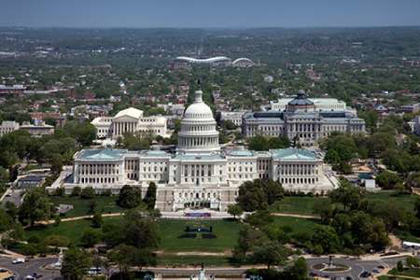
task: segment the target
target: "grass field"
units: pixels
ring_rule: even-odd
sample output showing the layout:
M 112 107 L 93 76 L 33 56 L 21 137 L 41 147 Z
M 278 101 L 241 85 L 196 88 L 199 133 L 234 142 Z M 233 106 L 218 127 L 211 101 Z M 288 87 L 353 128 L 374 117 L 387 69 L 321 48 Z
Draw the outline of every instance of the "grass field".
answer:
M 309 215 L 313 214 L 313 206 L 319 201 L 328 201 L 328 198 L 322 197 L 313 197 L 285 196 L 282 200 L 275 203 L 271 208 L 271 212 L 298 214 Z M 367 197 L 369 201 L 377 201 L 387 203 L 394 203 L 398 206 L 406 209 L 413 212 L 415 202 L 417 197 L 416 195 L 396 195 L 394 191 L 381 191 L 376 193 L 368 193 Z
M 49 200 L 57 206 L 60 204 L 68 204 L 73 205 L 74 209 L 66 213 L 64 217 L 70 217 L 83 216 L 88 214 L 89 206 L 91 200 L 87 199 L 82 199 L 79 197 L 71 197 L 67 196 L 65 197 L 61 197 L 51 196 Z M 97 196 L 92 200 L 95 200 L 97 204 L 96 209 L 103 210 L 103 213 L 111 213 L 120 212 L 124 210 L 116 204 L 116 196 L 107 197 L 105 196 Z
M 309 215 L 314 214 L 312 210 L 315 203 L 319 201 L 327 201 L 329 198 L 308 197 L 286 196 L 282 200 L 275 203 L 271 208 L 271 212 L 285 213 L 296 214 Z
M 208 252 L 222 252 L 233 249 L 236 244 L 240 229 L 243 225 L 241 223 L 227 220 L 209 220 L 205 221 L 189 220 L 177 220 L 161 219 L 159 222 L 159 227 L 161 242 L 160 249 L 170 253 L 177 252 L 203 251 Z M 90 227 L 90 220 L 75 220 L 77 221 L 62 222 L 57 226 L 53 225 L 43 226 L 39 226 L 25 231 L 27 238 L 36 235 L 42 239 L 50 235 L 60 235 L 68 237 L 73 243 L 78 244 L 81 237 L 86 229 Z M 275 217 L 273 222 L 285 226 L 290 226 L 295 233 L 311 231 L 317 223 L 314 221 L 306 219 L 286 217 Z M 218 237 L 214 239 L 202 239 L 200 233 L 196 239 L 184 238 L 177 238 L 183 234 L 186 226 L 199 226 L 213 226 L 213 233 Z M 104 219 L 104 223 L 118 223 L 122 217 L 109 217 Z
M 166 251 L 196 251 L 217 252 L 221 252 L 232 249 L 236 244 L 239 231 L 242 226 L 242 223 L 223 220 L 202 221 L 174 220 L 162 219 L 159 224 L 160 226 L 161 248 Z M 207 239 L 197 238 L 193 239 L 187 238 L 177 238 L 184 233 L 185 228 L 187 225 L 192 226 L 204 226 L 206 227 L 213 226 L 213 233 L 218 237 L 214 239 Z
M 318 225 L 318 221 L 309 219 L 296 218 L 292 217 L 275 217 L 274 219 L 274 223 L 283 226 L 287 226 L 293 229 L 293 233 L 300 233 L 311 232 L 316 225 Z
M 415 202 L 418 196 L 414 194 L 408 195 L 399 195 L 394 193 L 396 192 L 392 191 L 379 191 L 381 192 L 373 193 L 369 193 L 367 197 L 369 201 L 377 201 L 385 203 L 396 203 L 394 204 L 409 211 L 414 211 L 414 208 Z

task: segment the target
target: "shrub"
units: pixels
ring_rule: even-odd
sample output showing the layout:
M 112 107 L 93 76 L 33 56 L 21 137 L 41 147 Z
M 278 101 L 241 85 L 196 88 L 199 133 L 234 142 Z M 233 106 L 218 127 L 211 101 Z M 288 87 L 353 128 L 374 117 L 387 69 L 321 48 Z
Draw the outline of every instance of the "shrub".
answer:
M 93 199 L 95 196 L 95 192 L 93 188 L 91 187 L 87 187 L 85 188 L 81 191 L 80 196 L 83 199 Z

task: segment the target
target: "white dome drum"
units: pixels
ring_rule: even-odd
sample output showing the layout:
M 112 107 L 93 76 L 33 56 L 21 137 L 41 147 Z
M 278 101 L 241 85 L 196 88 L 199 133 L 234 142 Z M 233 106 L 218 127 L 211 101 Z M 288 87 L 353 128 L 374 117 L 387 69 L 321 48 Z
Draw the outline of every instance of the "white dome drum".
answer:
M 216 121 L 214 120 L 212 111 L 209 106 L 204 103 L 202 97 L 202 91 L 200 90 L 195 92 L 195 101 L 185 110 L 183 118 L 181 122 L 181 129 L 178 135 L 178 146 L 177 150 L 180 152 L 189 153 L 204 153 L 220 151 L 219 140 L 219 133 L 216 129 Z

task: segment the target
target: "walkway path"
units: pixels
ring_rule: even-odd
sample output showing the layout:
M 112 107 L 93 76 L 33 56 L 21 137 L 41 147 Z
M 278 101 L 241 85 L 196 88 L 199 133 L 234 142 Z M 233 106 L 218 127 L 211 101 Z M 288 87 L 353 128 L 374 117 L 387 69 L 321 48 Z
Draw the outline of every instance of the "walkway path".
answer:
M 162 218 L 173 219 L 186 219 L 191 220 L 191 217 L 186 217 L 184 212 L 161 212 Z M 272 213 L 271 215 L 275 216 L 284 217 L 290 217 L 308 219 L 320 219 L 318 216 L 312 215 L 293 214 L 285 213 Z M 234 217 L 226 212 L 212 212 L 212 217 L 209 219 L 219 219 L 232 218 Z M 64 222 L 80 220 L 93 218 L 93 215 L 83 215 L 85 216 L 70 217 L 61 219 L 61 222 Z M 124 215 L 124 212 L 119 212 L 117 213 L 112 213 L 102 214 L 102 217 L 116 217 Z M 55 220 L 49 220 L 45 221 L 39 221 L 35 224 L 42 224 L 46 225 L 55 223 Z M 249 213 L 245 213 L 243 218 Z

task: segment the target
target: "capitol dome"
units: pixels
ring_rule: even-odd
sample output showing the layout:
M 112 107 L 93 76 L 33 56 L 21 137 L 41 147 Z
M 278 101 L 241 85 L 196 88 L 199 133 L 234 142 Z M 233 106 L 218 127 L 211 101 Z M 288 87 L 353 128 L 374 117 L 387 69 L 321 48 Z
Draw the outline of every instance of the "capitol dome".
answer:
M 199 90 L 195 92 L 195 101 L 185 110 L 181 124 L 181 129 L 178 135 L 178 144 L 177 151 L 187 153 L 204 153 L 220 151 L 219 140 L 219 134 L 216 128 L 216 123 L 211 108 L 203 102 L 202 96 L 203 92 Z
M 196 91 L 195 95 L 195 102 L 192 104 L 185 110 L 183 118 L 186 119 L 209 119 L 214 120 L 212 111 L 210 107 L 202 101 L 202 94 L 203 94 L 201 90 L 198 91 Z

